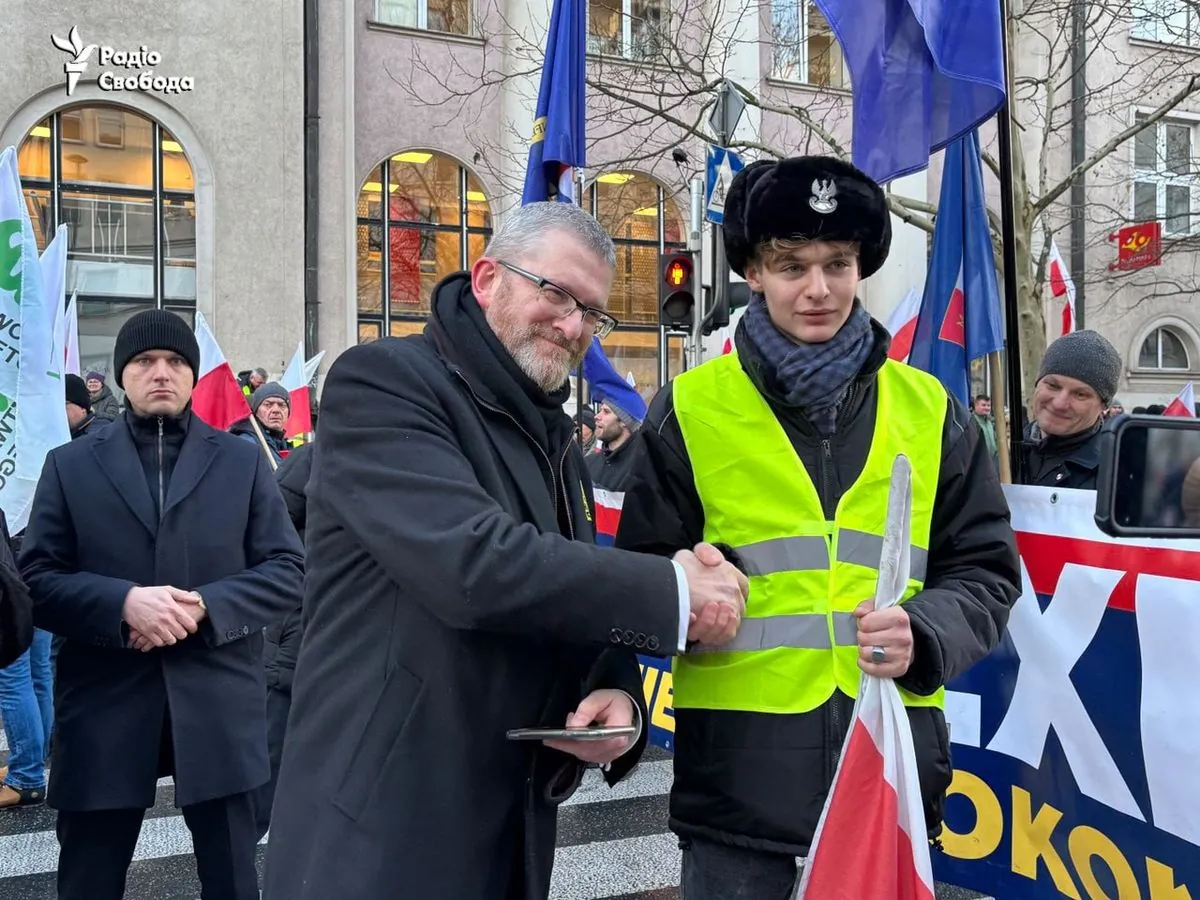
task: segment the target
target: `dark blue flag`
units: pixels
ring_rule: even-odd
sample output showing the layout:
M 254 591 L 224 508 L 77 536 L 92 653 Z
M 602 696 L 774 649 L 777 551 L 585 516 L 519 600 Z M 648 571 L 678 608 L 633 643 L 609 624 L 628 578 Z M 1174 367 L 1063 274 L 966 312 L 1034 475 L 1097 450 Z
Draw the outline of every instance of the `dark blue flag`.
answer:
M 970 404 L 969 362 L 1004 347 L 1000 316 L 1001 304 L 987 212 L 978 135 L 973 129 L 946 148 L 930 265 L 908 364 L 935 375 L 965 406 Z
M 569 202 L 574 201 L 574 169 L 585 165 L 586 10 L 585 0 L 555 0 L 551 16 L 522 201 L 522 205 L 553 199 Z
M 582 365 L 583 375 L 589 385 L 591 400 L 596 404 L 609 400 L 639 420 L 644 419 L 647 411 L 646 403 L 638 391 L 623 378 L 619 374 L 608 359 L 598 338 L 593 337 Z
M 851 77 L 853 97 L 853 127 L 852 156 L 854 164 L 880 183 L 927 168 L 929 156 L 995 114 L 1001 108 L 1005 94 L 1001 36 L 1000 5 L 996 0 L 815 0 L 841 45 Z

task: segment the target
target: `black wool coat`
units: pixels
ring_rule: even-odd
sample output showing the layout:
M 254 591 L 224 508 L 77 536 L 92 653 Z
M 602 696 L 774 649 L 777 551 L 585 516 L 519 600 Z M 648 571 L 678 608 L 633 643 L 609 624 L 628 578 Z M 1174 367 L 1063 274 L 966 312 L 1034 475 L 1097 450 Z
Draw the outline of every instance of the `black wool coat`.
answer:
M 50 451 L 40 478 L 19 561 L 33 598 L 35 625 L 66 638 L 58 655 L 55 691 L 56 725 L 48 800 L 57 809 L 94 810 L 153 806 L 157 778 L 174 770 L 176 804 L 181 807 L 252 789 L 268 780 L 262 628 L 298 604 L 302 591 L 303 551 L 262 452 L 238 438 L 211 428 L 193 415 L 171 476 L 160 518 L 127 423 L 121 419 L 97 433 Z M 200 592 L 209 611 L 198 632 L 171 646 L 144 652 L 128 648 L 128 626 L 122 621 L 124 598 L 133 586 L 169 585 Z M 173 762 L 162 747 L 173 747 Z

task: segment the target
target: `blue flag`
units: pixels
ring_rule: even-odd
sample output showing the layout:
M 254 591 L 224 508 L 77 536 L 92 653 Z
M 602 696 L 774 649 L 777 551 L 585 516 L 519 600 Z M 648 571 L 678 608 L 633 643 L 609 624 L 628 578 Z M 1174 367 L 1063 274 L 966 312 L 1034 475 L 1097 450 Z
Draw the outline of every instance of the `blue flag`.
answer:
M 1005 90 L 1001 37 L 1000 4 L 995 0 L 815 0 L 841 45 L 851 77 L 853 97 L 853 127 L 852 156 L 854 164 L 880 183 L 927 168 L 929 156 L 995 114 L 1002 106 Z
M 587 34 L 585 0 L 555 0 L 550 23 L 522 200 L 522 205 L 552 199 L 574 202 L 574 169 L 585 165 L 586 42 Z
M 969 362 L 1004 347 L 1000 316 L 1001 304 L 987 212 L 977 131 L 972 130 L 946 148 L 930 265 L 908 364 L 933 374 L 967 407 L 970 402 Z
M 638 391 L 618 374 L 607 357 L 598 338 L 593 337 L 582 365 L 584 378 L 589 383 L 591 398 L 596 404 L 609 400 L 641 422 L 645 418 L 647 410 L 646 403 Z

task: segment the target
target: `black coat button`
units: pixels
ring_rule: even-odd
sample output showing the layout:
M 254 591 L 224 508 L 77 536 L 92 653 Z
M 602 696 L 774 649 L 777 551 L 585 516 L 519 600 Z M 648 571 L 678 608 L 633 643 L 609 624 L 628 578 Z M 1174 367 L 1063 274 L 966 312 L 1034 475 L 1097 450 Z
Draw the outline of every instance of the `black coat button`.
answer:
M 650 635 L 647 639 L 646 644 L 646 648 L 651 651 L 656 651 L 659 649 L 660 643 L 659 639 L 655 635 Z
M 640 649 L 645 648 L 647 639 L 646 635 L 643 633 L 637 633 L 635 640 L 635 646 Z
M 622 641 L 622 634 L 621 629 L 614 627 L 610 632 L 610 640 L 615 644 L 620 644 Z

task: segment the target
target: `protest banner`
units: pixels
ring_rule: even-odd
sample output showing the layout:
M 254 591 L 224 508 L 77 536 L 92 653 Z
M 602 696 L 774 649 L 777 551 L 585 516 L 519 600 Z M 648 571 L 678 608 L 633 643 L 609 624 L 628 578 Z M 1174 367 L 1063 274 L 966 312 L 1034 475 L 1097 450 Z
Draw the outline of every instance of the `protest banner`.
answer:
M 948 686 L 946 701 L 955 774 L 947 798 L 941 847 L 933 852 L 935 878 L 997 896 L 1039 900 L 1186 900 L 1200 897 L 1200 778 L 1195 778 L 1200 715 L 1200 541 L 1110 538 L 1094 525 L 1095 493 L 1022 486 L 1005 486 L 1022 557 L 1024 589 L 997 650 Z M 642 657 L 643 684 L 651 718 L 650 740 L 670 751 L 674 738 L 671 661 Z

